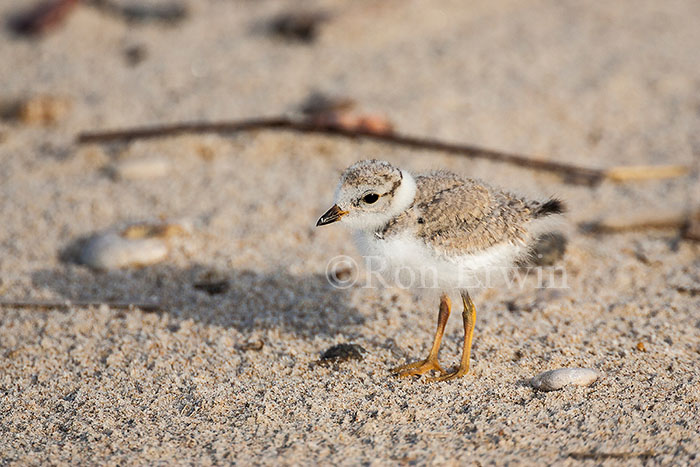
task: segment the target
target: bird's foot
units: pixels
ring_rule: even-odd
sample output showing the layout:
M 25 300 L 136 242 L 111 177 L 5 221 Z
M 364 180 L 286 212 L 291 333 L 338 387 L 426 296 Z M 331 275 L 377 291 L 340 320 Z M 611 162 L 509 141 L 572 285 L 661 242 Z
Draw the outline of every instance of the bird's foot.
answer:
M 460 365 L 456 370 L 448 373 L 444 371 L 440 376 L 428 378 L 425 382 L 437 382 L 448 381 L 460 378 L 467 374 L 469 370 L 468 365 L 466 368 Z
M 429 358 L 424 360 L 393 368 L 391 371 L 396 377 L 405 377 L 421 375 L 433 370 L 440 372 L 441 376 L 445 374 L 445 372 L 440 366 L 436 358 Z

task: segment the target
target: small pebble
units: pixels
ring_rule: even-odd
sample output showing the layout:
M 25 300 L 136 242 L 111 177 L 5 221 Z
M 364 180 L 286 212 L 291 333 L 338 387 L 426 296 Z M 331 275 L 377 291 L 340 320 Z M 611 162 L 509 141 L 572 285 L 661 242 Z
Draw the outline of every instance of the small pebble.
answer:
M 159 238 L 125 238 L 113 232 L 109 232 L 91 237 L 83 247 L 79 254 L 79 259 L 81 263 L 95 269 L 104 270 L 143 266 L 157 263 L 165 259 L 168 253 L 168 246 Z
M 141 158 L 125 159 L 118 161 L 108 169 L 115 178 L 136 180 L 143 179 L 151 179 L 166 176 L 171 169 L 171 165 L 168 159 L 156 157 L 150 157 L 146 158 Z
M 329 272 L 327 279 L 334 285 L 343 285 L 348 283 L 352 279 L 355 272 L 352 267 L 342 267 Z
M 366 351 L 364 348 L 357 344 L 352 344 L 344 343 L 335 345 L 327 349 L 321 356 L 319 363 L 335 363 L 344 362 L 350 360 L 363 360 L 363 355 Z
M 134 45 L 129 47 L 124 50 L 124 58 L 126 62 L 129 66 L 136 66 L 143 62 L 147 57 L 148 53 L 147 48 L 143 45 Z
M 280 15 L 273 19 L 270 24 L 270 31 L 274 34 L 287 39 L 306 43 L 310 43 L 314 41 L 318 34 L 320 25 L 329 19 L 329 15 L 323 12 L 299 11 L 292 11 Z
M 698 210 L 692 215 L 691 215 L 686 227 L 683 232 L 683 237 L 689 240 L 700 241 L 700 210 Z
M 550 266 L 555 264 L 562 259 L 565 253 L 567 245 L 567 240 L 566 236 L 559 232 L 552 232 L 541 236 L 537 239 L 533 248 L 533 254 L 531 258 L 530 264 L 534 266 Z
M 348 111 L 355 107 L 356 103 L 353 99 L 348 97 L 328 95 L 320 92 L 312 92 L 301 105 L 300 108 L 301 113 L 309 116 L 313 116 L 330 112 Z
M 226 280 L 219 280 L 215 281 L 202 281 L 194 283 L 193 286 L 196 289 L 205 292 L 210 295 L 217 295 L 225 293 L 229 288 L 229 282 Z
M 238 347 L 239 350 L 244 351 L 259 351 L 263 349 L 264 343 L 261 339 L 256 341 L 250 341 L 246 342 Z
M 531 385 L 536 389 L 543 391 L 551 391 L 558 390 L 568 385 L 588 386 L 596 381 L 601 375 L 598 371 L 590 368 L 562 368 L 544 372 L 538 375 L 531 380 Z
M 137 2 L 132 3 L 121 8 L 119 12 L 123 18 L 129 22 L 136 23 L 145 23 L 154 22 L 175 24 L 180 22 L 187 18 L 189 12 L 186 4 L 178 2 L 168 2 L 163 4 L 149 5 L 142 5 Z

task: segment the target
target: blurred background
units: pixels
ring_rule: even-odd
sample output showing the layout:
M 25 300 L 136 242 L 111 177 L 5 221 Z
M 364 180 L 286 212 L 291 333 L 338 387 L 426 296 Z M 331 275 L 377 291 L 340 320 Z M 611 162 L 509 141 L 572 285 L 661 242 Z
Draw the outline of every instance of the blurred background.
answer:
M 597 4 L 574 2 L 444 2 L 431 8 L 419 2 L 369 2 L 187 1 L 66 0 L 63 15 L 37 30 L 27 30 L 27 13 L 32 11 L 33 2 L 2 2 L 2 13 L 9 23 L 4 29 L 4 99 L 42 93 L 69 96 L 75 107 L 60 123 L 68 130 L 132 126 L 136 124 L 201 119 L 235 119 L 293 111 L 313 92 L 325 92 L 354 99 L 365 110 L 385 113 L 401 132 L 442 137 L 499 149 L 603 165 L 612 158 L 626 162 L 690 161 L 698 142 L 692 129 L 696 120 L 698 65 L 691 44 L 698 42 L 694 2 Z

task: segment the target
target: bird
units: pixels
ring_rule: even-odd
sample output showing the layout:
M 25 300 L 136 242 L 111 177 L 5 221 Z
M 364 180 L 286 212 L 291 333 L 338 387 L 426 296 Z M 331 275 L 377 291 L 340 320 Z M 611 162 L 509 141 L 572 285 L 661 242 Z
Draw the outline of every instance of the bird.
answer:
M 472 339 L 476 320 L 476 309 L 468 290 L 488 279 L 492 273 L 512 268 L 531 255 L 538 236 L 548 229 L 546 220 L 565 212 L 565 204 L 559 199 L 532 200 L 491 186 L 481 180 L 464 177 L 446 170 L 415 174 L 384 161 L 374 159 L 357 161 L 343 171 L 335 193 L 335 203 L 317 220 L 316 227 L 338 222 L 352 229 L 359 250 L 364 257 L 379 258 L 383 264 L 378 276 L 394 283 L 427 274 L 432 282 L 426 286 L 439 289 L 438 325 L 427 358 L 391 369 L 391 373 L 400 377 L 419 376 L 435 371 L 439 376 L 427 377 L 427 381 L 447 381 L 462 377 L 469 372 Z M 437 361 L 444 331 L 453 306 L 449 295 L 458 290 L 462 301 L 464 336 L 462 354 L 458 367 L 446 372 Z

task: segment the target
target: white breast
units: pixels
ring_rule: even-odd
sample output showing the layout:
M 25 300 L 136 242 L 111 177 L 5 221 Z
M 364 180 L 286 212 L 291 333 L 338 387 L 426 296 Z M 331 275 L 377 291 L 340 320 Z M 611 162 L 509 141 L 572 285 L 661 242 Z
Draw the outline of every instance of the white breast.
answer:
M 471 289 L 488 287 L 496 284 L 502 280 L 517 259 L 525 253 L 526 249 L 524 245 L 516 245 L 505 243 L 496 245 L 476 254 L 462 255 L 451 255 L 443 254 L 431 248 L 411 233 L 393 236 L 383 240 L 372 233 L 357 232 L 356 241 L 365 263 L 370 282 L 381 278 L 383 285 L 390 285 L 414 289 L 426 288 L 449 289 Z

